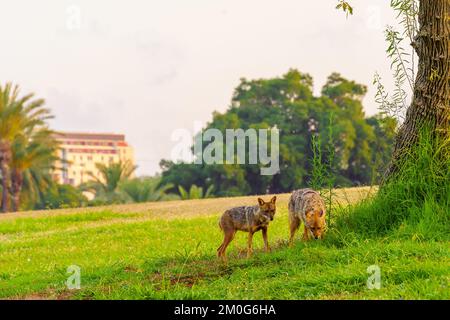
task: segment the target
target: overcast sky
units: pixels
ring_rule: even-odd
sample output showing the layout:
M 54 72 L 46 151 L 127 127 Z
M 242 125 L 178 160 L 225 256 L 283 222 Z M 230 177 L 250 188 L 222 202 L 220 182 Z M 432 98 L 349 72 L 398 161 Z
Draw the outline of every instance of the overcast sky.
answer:
M 347 19 L 343 13 L 335 10 L 336 0 L 141 0 L 70 0 L 1 0 L 0 25 L 2 32 L 0 56 L 0 82 L 12 81 L 20 85 L 24 93 L 31 91 L 44 98 L 56 117 L 51 123 L 55 130 L 124 133 L 135 149 L 140 174 L 151 174 L 159 170 L 160 158 L 169 158 L 175 143 L 170 139 L 173 131 L 182 127 L 193 131 L 194 121 L 208 122 L 214 110 L 224 112 L 229 105 L 232 93 L 242 76 L 248 79 L 280 76 L 293 67 L 313 75 L 316 95 L 330 73 L 336 71 L 351 79 L 369 86 L 369 92 L 364 102 L 366 113 L 370 115 L 376 112 L 372 79 L 377 70 L 390 86 L 389 63 L 385 56 L 384 27 L 393 23 L 393 14 L 386 0 L 354 0 L 355 14 Z

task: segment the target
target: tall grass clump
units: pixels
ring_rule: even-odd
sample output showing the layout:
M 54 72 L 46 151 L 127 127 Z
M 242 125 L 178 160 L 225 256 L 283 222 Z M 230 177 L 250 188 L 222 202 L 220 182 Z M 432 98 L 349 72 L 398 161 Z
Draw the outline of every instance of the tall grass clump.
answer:
M 319 190 L 321 195 L 324 199 L 327 207 L 327 221 L 328 225 L 331 225 L 331 220 L 333 204 L 332 200 L 335 195 L 333 189 L 335 186 L 336 179 L 335 168 L 335 162 L 336 154 L 334 137 L 333 112 L 329 116 L 329 121 L 326 128 L 326 131 L 328 142 L 322 147 L 322 137 L 320 133 L 311 136 L 311 147 L 313 152 L 312 165 L 312 174 L 309 183 L 309 187 L 315 190 Z
M 386 182 L 380 189 L 377 195 L 364 201 L 357 205 L 346 208 L 336 220 L 336 228 L 339 233 L 354 233 L 364 236 L 383 236 L 389 233 L 396 237 L 407 237 L 420 240 L 445 239 L 450 238 L 450 140 L 434 137 L 429 131 L 424 130 L 419 137 L 417 146 L 400 165 L 395 175 Z

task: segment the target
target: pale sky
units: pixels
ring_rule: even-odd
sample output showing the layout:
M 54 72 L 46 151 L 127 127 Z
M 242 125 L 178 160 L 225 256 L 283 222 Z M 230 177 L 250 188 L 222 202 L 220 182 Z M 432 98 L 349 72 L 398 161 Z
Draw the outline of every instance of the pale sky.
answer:
M 353 0 L 355 14 L 346 19 L 345 14 L 335 9 L 337 0 L 237 0 L 93 0 L 1 0 L 0 21 L 2 36 L 0 55 L 0 82 L 12 81 L 20 85 L 23 93 L 35 92 L 38 97 L 44 98 L 56 117 L 51 123 L 55 130 L 124 133 L 135 151 L 139 174 L 152 174 L 159 170 L 159 159 L 169 158 L 176 142 L 171 140 L 172 133 L 181 127 L 193 131 L 194 121 L 209 122 L 214 110 L 222 112 L 228 108 L 233 90 L 242 76 L 251 79 L 281 76 L 291 67 L 313 75 L 317 95 L 328 75 L 335 71 L 350 79 L 368 85 L 369 92 L 364 102 L 366 112 L 369 116 L 377 111 L 372 83 L 374 74 L 377 70 L 390 88 L 391 74 L 386 56 L 383 30 L 387 24 L 394 24 L 393 13 L 387 0 Z

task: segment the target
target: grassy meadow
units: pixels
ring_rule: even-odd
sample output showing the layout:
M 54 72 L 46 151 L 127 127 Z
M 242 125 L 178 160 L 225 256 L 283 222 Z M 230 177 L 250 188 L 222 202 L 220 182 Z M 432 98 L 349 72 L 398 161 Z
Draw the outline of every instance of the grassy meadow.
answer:
M 272 248 L 272 253 L 264 253 L 261 232 L 254 236 L 254 256 L 249 259 L 245 258 L 247 233 L 239 232 L 228 250 L 229 263 L 225 265 L 218 261 L 215 255 L 223 237 L 218 227 L 218 218 L 223 211 L 231 206 L 256 204 L 256 196 L 198 200 L 176 201 L 77 209 L 55 210 L 5 214 L 0 216 L 0 298 L 5 299 L 450 299 L 450 255 L 448 239 L 429 241 L 419 237 L 390 234 L 383 237 L 362 238 L 352 233 L 342 234 L 330 227 L 328 237 L 321 241 L 301 242 L 299 230 L 294 248 L 287 247 L 288 228 L 287 209 L 288 194 L 278 195 L 276 216 L 269 228 L 269 238 Z M 335 190 L 333 218 L 347 205 L 366 199 L 376 190 L 367 188 L 353 188 Z M 64 282 L 71 275 L 66 271 L 71 264 L 81 267 L 81 290 L 68 290 Z M 378 265 L 381 271 L 381 289 L 368 290 L 367 285 L 369 265 Z

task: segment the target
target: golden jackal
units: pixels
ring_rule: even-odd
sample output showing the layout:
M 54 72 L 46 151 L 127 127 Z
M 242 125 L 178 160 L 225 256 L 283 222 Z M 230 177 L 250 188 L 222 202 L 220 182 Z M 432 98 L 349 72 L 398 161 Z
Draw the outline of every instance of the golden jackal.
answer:
M 326 225 L 325 215 L 326 213 L 324 201 L 318 192 L 308 188 L 293 191 L 288 204 L 290 228 L 290 237 L 289 242 L 292 246 L 293 239 L 296 231 L 299 227 L 301 222 L 303 222 L 304 226 L 303 240 L 307 240 L 311 238 L 317 239 L 322 238 Z
M 269 222 L 273 220 L 276 210 L 275 201 L 276 203 L 276 195 L 268 202 L 266 202 L 260 198 L 258 198 L 258 205 L 254 206 L 245 206 L 233 208 L 226 211 L 224 213 L 220 218 L 219 225 L 224 234 L 224 239 L 222 244 L 217 250 L 218 257 L 226 261 L 226 256 L 225 252 L 227 247 L 234 237 L 237 230 L 249 232 L 248 243 L 247 257 L 250 257 L 252 253 L 252 244 L 253 234 L 261 229 L 264 241 L 265 250 L 270 251 L 267 235 L 267 230 Z

